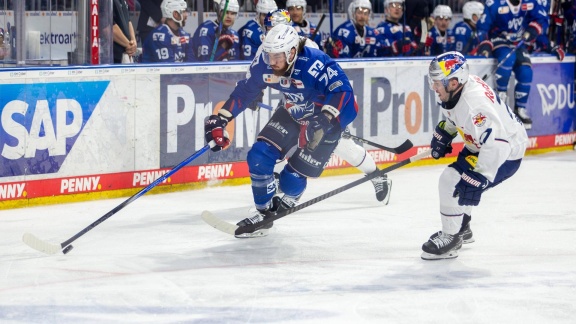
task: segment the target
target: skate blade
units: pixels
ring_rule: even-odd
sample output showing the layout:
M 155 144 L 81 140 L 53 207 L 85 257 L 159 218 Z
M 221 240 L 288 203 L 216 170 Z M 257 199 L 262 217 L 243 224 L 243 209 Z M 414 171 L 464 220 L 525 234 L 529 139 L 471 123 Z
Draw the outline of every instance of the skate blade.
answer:
M 475 241 L 475 240 L 473 237 L 469 239 L 464 239 L 463 242 L 463 244 L 467 244 L 474 243 Z
M 240 238 L 242 239 L 249 238 L 253 238 L 264 237 L 268 235 L 268 229 L 260 229 L 250 233 L 245 233 L 237 235 L 235 235 L 236 238 Z
M 453 259 L 458 257 L 458 250 L 454 250 L 440 255 L 432 254 L 425 252 L 422 253 L 421 258 L 424 260 L 436 260 L 449 259 Z

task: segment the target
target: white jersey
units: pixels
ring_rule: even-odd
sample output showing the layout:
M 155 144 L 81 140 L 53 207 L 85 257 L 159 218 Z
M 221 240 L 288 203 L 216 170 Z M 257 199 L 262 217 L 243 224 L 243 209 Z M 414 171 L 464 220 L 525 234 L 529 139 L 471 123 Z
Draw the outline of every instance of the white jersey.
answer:
M 446 119 L 445 130 L 452 134 L 457 131 L 462 137 L 468 150 L 475 153 L 479 153 L 477 163 L 474 171 L 480 173 L 490 181 L 494 181 L 498 169 L 506 160 L 517 160 L 523 158 L 528 142 L 528 137 L 523 125 L 512 111 L 482 79 L 477 76 L 471 75 L 462 90 L 461 95 L 454 109 L 441 109 Z

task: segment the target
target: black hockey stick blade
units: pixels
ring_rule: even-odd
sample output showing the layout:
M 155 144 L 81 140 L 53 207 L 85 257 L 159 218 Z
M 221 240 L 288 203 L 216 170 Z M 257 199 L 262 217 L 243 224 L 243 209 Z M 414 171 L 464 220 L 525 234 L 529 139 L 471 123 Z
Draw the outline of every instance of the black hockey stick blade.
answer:
M 374 178 L 385 174 L 411 163 L 417 161 L 430 155 L 431 150 L 428 149 L 409 158 L 396 163 L 388 167 L 378 171 L 367 175 L 362 178 L 357 180 L 312 199 L 278 213 L 268 213 L 262 222 L 246 226 L 237 227 L 235 231 L 235 235 L 253 232 L 262 226 L 298 211 L 347 190 L 357 186 Z
M 363 138 L 358 137 L 347 132 L 343 132 L 342 137 L 346 138 L 350 138 L 359 142 L 364 143 L 383 150 L 398 154 L 404 153 L 413 147 L 413 143 L 408 139 L 399 146 L 395 147 L 389 147 L 370 141 Z
M 69 252 L 73 247 L 71 244 L 77 239 L 104 221 L 112 216 L 132 202 L 140 197 L 175 173 L 183 167 L 207 151 L 216 144 L 212 141 L 173 168 L 144 188 L 123 202 L 69 239 L 59 244 L 55 244 L 42 240 L 30 233 L 25 233 L 22 238 L 23 242 L 30 247 L 43 253 L 50 254 L 55 254 L 61 251 L 65 254 Z

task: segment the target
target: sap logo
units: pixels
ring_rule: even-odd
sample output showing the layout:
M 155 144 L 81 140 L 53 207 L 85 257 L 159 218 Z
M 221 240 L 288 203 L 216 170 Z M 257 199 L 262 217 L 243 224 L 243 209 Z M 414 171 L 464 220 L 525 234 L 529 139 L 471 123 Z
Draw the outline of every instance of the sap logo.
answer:
M 567 108 L 573 109 L 575 106 L 572 84 L 568 83 L 569 84 L 551 84 L 547 86 L 544 84 L 537 84 L 537 88 L 540 95 L 542 106 L 542 112 L 544 116 L 549 115 L 553 110 Z
M 158 179 L 164 175 L 167 171 L 163 170 L 155 170 L 157 171 L 138 172 L 133 174 L 133 181 L 132 186 L 136 187 L 137 186 L 147 186 Z M 168 180 L 166 179 L 161 183 L 164 183 Z
M 25 193 L 24 191 L 25 187 L 25 183 L 16 183 L 12 184 L 8 184 L 0 185 L 0 199 L 7 199 L 25 197 Z
M 0 170 L 0 176 L 15 176 L 25 174 L 44 174 L 58 171 L 67 154 L 72 148 L 85 123 L 89 120 L 110 81 L 94 81 L 92 82 L 72 82 L 41 84 L 20 84 L 0 85 L 0 112 L 0 165 L 5 165 Z
M 90 191 L 94 191 L 101 188 L 99 184 L 100 176 L 93 177 L 86 177 L 76 178 L 62 179 L 61 184 L 60 193 L 64 194 L 65 193 L 85 192 Z
M 232 168 L 232 164 L 220 164 L 216 165 L 210 165 L 200 166 L 198 170 L 198 180 L 219 178 L 228 177 L 233 175 Z

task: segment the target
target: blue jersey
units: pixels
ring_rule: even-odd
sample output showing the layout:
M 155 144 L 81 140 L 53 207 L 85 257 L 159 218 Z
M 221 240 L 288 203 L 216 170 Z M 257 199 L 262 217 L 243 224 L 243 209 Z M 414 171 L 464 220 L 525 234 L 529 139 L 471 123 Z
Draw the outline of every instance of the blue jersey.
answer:
M 321 108 L 325 105 L 330 105 L 339 110 L 338 120 L 343 130 L 357 116 L 357 107 L 354 100 L 353 89 L 345 73 L 337 63 L 322 51 L 305 46 L 300 52 L 292 68 L 292 73 L 281 77 L 274 75 L 273 70 L 262 60 L 262 55 L 258 55 L 252 63 L 245 79 L 238 82 L 228 101 L 222 108 L 230 111 L 235 117 L 246 109 L 251 102 L 268 86 L 283 93 L 286 108 L 294 120 L 303 123 L 311 116 L 321 113 Z
M 200 25 L 195 32 L 192 40 L 192 44 L 196 61 L 210 61 L 212 54 L 214 43 L 218 42 L 217 33 L 219 29 L 219 24 L 214 21 L 206 21 Z M 214 61 L 223 61 L 238 60 L 239 58 L 240 47 L 238 34 L 235 30 L 230 28 L 226 29 L 223 28 L 222 35 L 231 35 L 234 39 L 232 47 L 228 49 L 223 48 L 222 46 L 218 45 L 214 56 Z
M 443 35 L 437 27 L 433 26 L 430 30 L 427 35 L 425 46 L 425 55 L 437 56 L 451 50 L 454 38 L 452 35 L 450 30 L 445 31 Z
M 378 48 L 381 47 L 379 32 L 374 28 L 367 26 L 363 26 L 363 35 L 360 36 L 353 21 L 349 20 L 336 28 L 334 32 L 334 41 L 341 40 L 343 47 L 339 54 L 339 58 L 378 57 Z
M 297 32 L 299 36 L 303 36 L 311 39 L 313 34 L 315 33 L 317 26 L 307 20 L 303 20 L 303 21 L 302 25 L 292 22 L 292 26 L 294 27 Z M 312 41 L 313 41 L 317 44 L 320 49 L 321 47 L 321 37 L 320 32 L 318 32 Z
M 258 49 L 262 43 L 265 37 L 265 33 L 262 26 L 255 20 L 249 20 L 238 32 L 240 36 L 240 49 L 241 47 L 240 58 L 243 60 L 253 60 L 255 56 Z
M 473 27 L 465 21 L 461 21 L 454 25 L 451 33 L 454 39 L 451 50 L 454 50 L 459 52 L 466 56 L 467 55 L 472 55 L 474 49 L 479 45 L 480 41 L 478 34 L 475 27 Z
M 567 52 L 574 54 L 576 54 L 576 2 L 573 2 L 571 7 L 565 11 L 565 15 L 567 24 L 567 35 L 566 44 Z
M 410 27 L 390 21 L 386 20 L 379 24 L 376 28 L 378 32 L 382 46 L 378 50 L 378 56 L 396 56 L 401 53 L 404 55 L 410 55 L 417 49 L 417 45 L 414 41 L 413 34 Z M 395 53 L 395 47 L 399 52 Z
M 142 62 L 146 63 L 157 62 L 188 62 L 193 60 L 194 51 L 191 42 L 191 36 L 181 28 L 179 30 L 179 36 L 174 34 L 168 25 L 164 24 L 157 27 L 151 32 L 148 35 L 144 41 L 142 51 L 143 51 Z
M 484 14 L 482 18 L 478 23 L 478 29 L 486 32 L 488 38 L 504 38 L 510 41 L 515 42 L 520 41 L 530 22 L 535 22 L 542 26 L 546 26 L 548 18 L 545 8 L 536 0 L 521 0 L 518 6 L 512 6 L 505 0 L 487 0 L 485 4 Z

